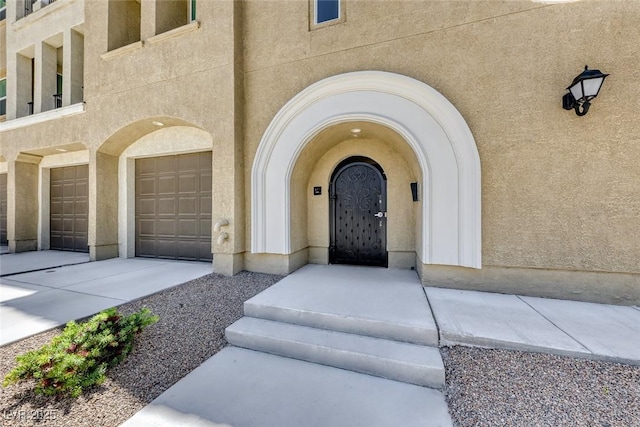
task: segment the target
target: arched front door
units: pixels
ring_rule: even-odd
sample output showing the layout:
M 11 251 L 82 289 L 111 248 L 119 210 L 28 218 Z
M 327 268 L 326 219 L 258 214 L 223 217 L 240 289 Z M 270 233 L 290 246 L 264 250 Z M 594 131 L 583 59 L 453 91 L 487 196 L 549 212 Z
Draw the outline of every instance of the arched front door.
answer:
M 352 157 L 344 161 L 337 166 L 332 176 L 330 188 L 330 240 L 329 257 L 330 263 L 341 264 L 355 264 L 387 267 L 386 232 L 386 178 L 380 166 L 370 159 L 362 157 Z

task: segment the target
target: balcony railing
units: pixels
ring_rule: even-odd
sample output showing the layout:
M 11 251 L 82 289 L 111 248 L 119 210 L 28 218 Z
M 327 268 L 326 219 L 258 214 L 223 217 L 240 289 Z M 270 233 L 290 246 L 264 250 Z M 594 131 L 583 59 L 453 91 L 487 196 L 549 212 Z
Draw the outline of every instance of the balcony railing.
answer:
M 55 2 L 56 0 L 25 0 L 25 5 L 24 18 L 32 13 L 33 13 L 34 9 L 33 5 L 37 3 L 40 1 L 40 6 L 41 8 Z
M 53 95 L 54 101 L 54 108 L 61 108 L 62 106 L 62 93 L 58 93 Z
M 33 12 L 33 7 L 34 1 L 30 0 L 26 0 L 25 2 L 24 17 L 28 16 L 29 15 Z

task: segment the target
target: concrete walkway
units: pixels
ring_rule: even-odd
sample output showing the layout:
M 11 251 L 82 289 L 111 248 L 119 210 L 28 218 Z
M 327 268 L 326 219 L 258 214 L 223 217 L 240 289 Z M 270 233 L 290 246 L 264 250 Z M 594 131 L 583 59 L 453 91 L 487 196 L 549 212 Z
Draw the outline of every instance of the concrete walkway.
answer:
M 393 380 L 385 374 L 360 373 L 356 364 L 388 366 L 383 358 L 403 358 L 405 351 L 392 355 L 390 349 L 405 346 L 464 345 L 532 351 L 636 364 L 640 364 L 640 308 L 435 288 L 422 288 L 415 272 L 361 267 L 307 265 L 245 303 L 245 314 L 252 316 L 253 322 L 303 331 L 259 338 L 283 354 L 232 347 L 224 349 L 173 386 L 124 424 L 128 427 L 173 425 L 246 427 L 251 426 L 451 426 L 443 392 L 406 381 Z M 0 271 L 11 275 L 0 279 L 0 346 L 123 303 L 211 273 L 211 264 L 140 259 L 117 259 L 88 263 L 72 254 L 49 252 L 0 256 Z M 347 355 L 347 366 L 342 366 L 336 355 Z M 316 341 L 325 335 L 335 342 Z M 38 270 L 21 274 L 21 269 Z M 388 340 L 400 341 L 391 347 Z M 55 267 L 75 262 L 82 264 Z
M 381 322 L 381 326 L 364 332 L 389 331 L 389 325 L 401 323 L 429 334 L 430 306 L 437 325 L 440 345 L 464 345 L 523 350 L 640 364 L 640 309 L 636 308 L 435 288 L 422 288 L 414 272 L 339 266 L 306 266 L 245 303 L 245 312 L 275 321 L 291 322 L 304 328 L 340 328 L 342 318 L 347 325 L 341 333 L 350 334 L 359 328 L 367 330 L 374 323 Z M 451 425 L 443 395 L 437 390 L 272 354 L 228 346 L 172 387 L 125 423 L 125 427 L 182 425 L 247 427 L 252 426 L 430 426 Z M 315 354 L 327 352 L 328 346 L 315 344 L 317 349 L 303 356 L 311 361 Z M 299 345 L 299 337 L 282 336 L 286 346 Z M 416 309 L 422 307 L 427 317 L 417 316 Z
M 441 346 L 458 344 L 491 348 L 499 348 L 530 351 L 640 365 L 640 311 L 637 307 L 610 305 L 480 292 L 432 288 L 425 288 L 439 330 Z
M 438 334 L 422 287 L 414 271 L 345 266 L 307 265 L 244 303 L 244 318 L 227 328 L 227 341 L 245 348 L 227 347 L 173 386 L 126 422 L 124 426 L 211 426 L 230 425 L 235 427 L 368 426 L 436 427 L 452 425 L 443 393 L 439 389 L 444 383 L 444 368 L 437 346 Z
M 0 345 L 4 345 L 67 323 L 69 321 L 90 316 L 104 309 L 122 304 L 163 290 L 211 273 L 211 264 L 203 263 L 140 259 L 113 259 L 102 261 L 68 265 L 82 258 L 73 253 L 48 251 L 25 254 L 31 258 L 32 263 L 24 263 L 22 254 L 0 255 L 1 270 L 13 271 L 12 276 L 0 278 Z M 19 273 L 19 268 L 39 271 Z M 54 260 L 65 266 L 56 268 Z
M 41 270 L 56 267 L 86 263 L 90 261 L 88 253 L 81 253 L 61 251 L 45 250 L 47 251 L 32 251 L 13 254 L 3 253 L 0 257 L 0 277 L 5 277 L 21 273 Z

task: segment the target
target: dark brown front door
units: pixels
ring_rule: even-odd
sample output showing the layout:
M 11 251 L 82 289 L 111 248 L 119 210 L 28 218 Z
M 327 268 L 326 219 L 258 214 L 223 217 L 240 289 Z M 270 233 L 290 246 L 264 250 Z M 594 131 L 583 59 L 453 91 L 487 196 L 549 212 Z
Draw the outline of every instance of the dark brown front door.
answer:
M 50 249 L 80 252 L 88 252 L 87 234 L 88 230 L 88 165 L 66 167 L 50 169 Z
M 330 262 L 338 264 L 351 264 L 381 266 L 387 266 L 386 236 L 386 178 L 378 164 L 367 158 L 358 157 L 345 160 L 337 167 L 332 177 L 330 189 Z
M 7 174 L 0 174 L 0 244 L 6 245 L 8 243 L 7 238 Z
M 140 159 L 136 160 L 135 175 L 136 211 L 135 215 L 136 233 L 135 245 L 136 249 L 136 256 L 186 260 L 208 261 L 212 259 L 211 247 L 212 195 L 212 159 L 211 152 L 189 154 Z

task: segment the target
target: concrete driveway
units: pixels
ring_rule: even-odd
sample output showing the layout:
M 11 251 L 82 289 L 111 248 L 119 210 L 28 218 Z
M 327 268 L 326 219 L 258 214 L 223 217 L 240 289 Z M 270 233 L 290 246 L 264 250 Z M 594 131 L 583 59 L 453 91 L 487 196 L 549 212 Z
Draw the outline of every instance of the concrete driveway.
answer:
M 212 272 L 212 266 L 208 263 L 143 259 L 139 258 L 123 259 L 119 258 L 96 262 L 89 262 L 85 254 L 66 253 L 53 251 L 43 251 L 24 254 L 0 255 L 0 272 L 4 277 L 0 278 L 0 345 L 4 345 L 67 323 L 69 321 L 90 316 L 104 309 L 122 304 L 181 284 Z M 20 273 L 21 268 L 31 272 Z M 30 258 L 29 263 L 24 258 Z

